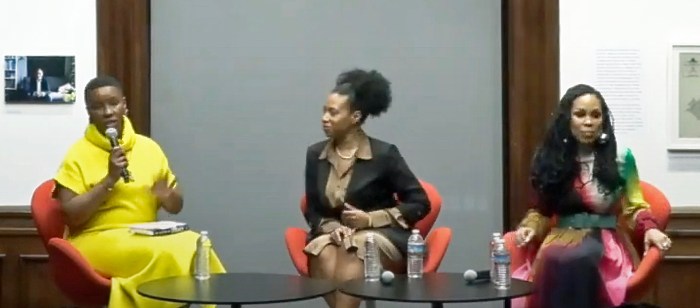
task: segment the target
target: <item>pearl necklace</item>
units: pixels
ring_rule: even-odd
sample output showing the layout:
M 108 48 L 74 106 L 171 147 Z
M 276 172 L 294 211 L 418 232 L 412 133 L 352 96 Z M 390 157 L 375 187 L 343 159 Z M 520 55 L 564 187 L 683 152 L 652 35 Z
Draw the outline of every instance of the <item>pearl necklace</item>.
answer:
M 343 156 L 340 152 L 338 148 L 336 146 L 335 150 L 338 155 L 341 159 L 348 160 L 354 157 L 356 152 L 357 152 L 358 148 L 355 148 L 349 156 Z

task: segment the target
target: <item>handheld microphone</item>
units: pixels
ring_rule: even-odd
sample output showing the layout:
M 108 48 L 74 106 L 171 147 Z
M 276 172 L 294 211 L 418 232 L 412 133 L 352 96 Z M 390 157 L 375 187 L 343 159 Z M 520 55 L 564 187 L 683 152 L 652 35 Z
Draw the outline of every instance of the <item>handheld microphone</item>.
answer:
M 119 147 L 118 137 L 118 133 L 116 129 L 112 127 L 110 127 L 106 129 L 105 134 L 108 138 L 112 147 L 112 148 Z M 121 171 L 121 176 L 123 179 L 125 183 L 129 183 L 132 180 L 130 172 L 128 171 L 126 167 L 124 167 Z

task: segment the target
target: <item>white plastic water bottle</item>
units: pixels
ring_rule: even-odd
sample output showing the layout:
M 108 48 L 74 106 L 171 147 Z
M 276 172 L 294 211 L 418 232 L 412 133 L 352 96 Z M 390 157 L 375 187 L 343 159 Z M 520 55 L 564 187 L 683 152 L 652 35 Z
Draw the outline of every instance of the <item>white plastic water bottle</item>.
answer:
M 422 278 L 423 274 L 423 264 L 425 252 L 425 242 L 420 233 L 418 229 L 413 229 L 411 235 L 408 240 L 407 249 L 407 274 L 408 278 Z
M 506 289 L 510 288 L 511 282 L 510 268 L 511 262 L 511 257 L 509 252 L 505 246 L 505 242 L 501 237 L 495 241 L 494 256 L 495 279 L 492 281 L 497 289 Z
M 381 274 L 381 266 L 378 248 L 375 241 L 374 234 L 370 232 L 367 235 L 365 241 L 364 268 L 364 275 L 366 281 L 379 281 Z
M 210 278 L 210 262 L 211 242 L 208 236 L 208 231 L 201 231 L 196 246 L 194 275 L 196 279 L 201 280 L 206 280 Z
M 494 257 L 495 245 L 497 240 L 502 238 L 501 237 L 501 233 L 496 232 L 492 234 L 492 238 L 490 242 L 489 253 L 489 258 L 491 266 L 490 267 L 490 279 L 492 283 L 494 283 L 496 275 L 495 274 Z

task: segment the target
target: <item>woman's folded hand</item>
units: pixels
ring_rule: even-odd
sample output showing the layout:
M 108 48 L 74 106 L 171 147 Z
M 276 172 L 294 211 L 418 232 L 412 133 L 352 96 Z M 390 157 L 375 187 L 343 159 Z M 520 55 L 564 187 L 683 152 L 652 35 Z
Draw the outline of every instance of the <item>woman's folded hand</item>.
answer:
M 346 226 L 340 226 L 330 233 L 330 237 L 332 242 L 337 245 L 342 245 L 344 239 L 350 237 L 354 232 L 354 230 Z
M 352 228 L 357 229 L 363 229 L 371 227 L 371 219 L 368 213 L 358 209 L 353 206 L 349 204 L 345 203 L 345 209 L 341 215 L 341 222 L 345 225 Z

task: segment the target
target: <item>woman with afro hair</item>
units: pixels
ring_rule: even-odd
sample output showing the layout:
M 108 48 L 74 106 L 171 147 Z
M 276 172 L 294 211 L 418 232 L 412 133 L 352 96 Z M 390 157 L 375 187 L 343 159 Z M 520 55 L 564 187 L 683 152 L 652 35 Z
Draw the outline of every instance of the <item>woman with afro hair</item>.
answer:
M 324 105 L 321 120 L 322 127 L 327 139 L 309 146 L 307 150 L 305 173 L 305 190 L 308 208 L 304 216 L 310 228 L 308 243 L 304 250 L 309 256 L 309 271 L 311 277 L 328 279 L 340 282 L 362 277 L 364 272 L 363 258 L 365 237 L 371 231 L 379 248 L 381 262 L 384 269 L 400 273 L 405 272 L 407 242 L 414 224 L 428 214 L 430 206 L 427 196 L 421 185 L 406 163 L 395 145 L 368 136 L 361 127 L 368 117 L 376 117 L 388 110 L 392 99 L 390 83 L 380 72 L 355 69 L 340 74 Z M 324 297 L 329 307 L 358 307 L 362 300 L 336 292 Z
M 602 95 L 591 86 L 581 84 L 570 88 L 563 96 L 543 142 L 535 154 L 531 172 L 531 183 L 533 190 L 532 206 L 516 231 L 516 240 L 521 247 L 535 241 L 542 244 L 531 266 L 527 263 L 513 272 L 513 277 L 534 280 L 538 292 L 529 298 L 529 307 L 547 308 L 560 307 L 611 307 L 623 304 L 627 283 L 639 259 L 624 230 L 628 228 L 644 235 L 645 248 L 654 245 L 663 250 L 670 249 L 671 240 L 657 228 L 657 224 L 642 195 L 639 176 L 633 154 L 629 149 L 618 147 L 613 129 L 611 113 Z M 556 216 L 556 225 L 550 225 L 550 218 Z

